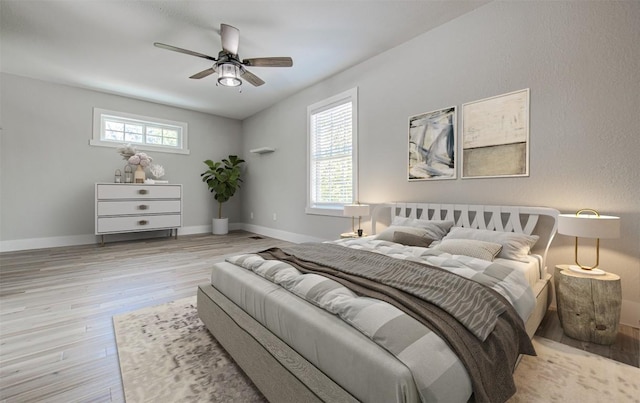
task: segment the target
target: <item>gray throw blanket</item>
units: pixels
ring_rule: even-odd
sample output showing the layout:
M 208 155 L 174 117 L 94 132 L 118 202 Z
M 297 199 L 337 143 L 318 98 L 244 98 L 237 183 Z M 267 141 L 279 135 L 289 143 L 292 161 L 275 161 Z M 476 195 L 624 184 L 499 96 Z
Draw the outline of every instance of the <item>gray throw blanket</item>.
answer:
M 431 329 L 447 342 L 466 367 L 472 382 L 474 392 L 473 397 L 477 402 L 504 402 L 516 392 L 512 374 L 518 355 L 525 354 L 536 355 L 521 319 L 513 307 L 497 292 L 469 280 L 435 267 L 416 262 L 401 260 L 371 252 L 346 248 L 331 244 L 304 244 L 281 249 L 274 248 L 258 253 L 262 258 L 285 261 L 304 273 L 314 273 L 333 279 L 357 293 L 382 300 L 393 305 Z M 481 316 L 493 324 L 484 341 L 466 326 L 478 329 L 476 333 L 482 334 L 486 329 L 475 321 L 469 311 L 481 311 Z M 462 299 L 467 303 L 457 304 L 456 289 L 464 291 Z M 467 326 L 453 316 L 457 311 L 461 311 Z M 420 290 L 414 282 L 426 284 L 426 289 Z M 487 305 L 476 308 L 485 298 L 489 301 Z M 473 309 L 466 309 L 467 304 L 474 305 Z M 429 284 L 432 279 L 436 283 L 435 287 Z

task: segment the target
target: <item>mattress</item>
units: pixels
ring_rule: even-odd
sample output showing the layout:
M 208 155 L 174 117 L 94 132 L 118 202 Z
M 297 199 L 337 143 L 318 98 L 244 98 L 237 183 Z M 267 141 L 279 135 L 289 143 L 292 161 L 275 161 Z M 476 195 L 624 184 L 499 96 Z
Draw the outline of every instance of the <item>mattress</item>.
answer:
M 217 264 L 213 267 L 211 284 L 217 289 L 308 360 L 329 377 L 359 400 L 370 402 L 419 402 L 420 398 L 410 370 L 392 355 L 346 323 L 320 308 L 314 306 L 274 284 L 253 273 L 232 264 L 226 262 Z M 471 395 L 471 384 L 467 378 L 468 395 Z M 465 388 L 463 381 L 460 387 Z

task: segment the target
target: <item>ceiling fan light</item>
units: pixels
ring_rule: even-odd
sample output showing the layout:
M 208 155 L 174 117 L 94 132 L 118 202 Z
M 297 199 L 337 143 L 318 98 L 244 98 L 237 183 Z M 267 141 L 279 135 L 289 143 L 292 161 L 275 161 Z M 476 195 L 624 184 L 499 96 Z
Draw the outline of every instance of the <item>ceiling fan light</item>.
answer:
M 241 86 L 242 82 L 239 77 L 240 73 L 240 70 L 238 66 L 232 63 L 225 63 L 218 66 L 219 77 L 218 78 L 218 83 L 224 86 L 230 87 L 234 87 Z

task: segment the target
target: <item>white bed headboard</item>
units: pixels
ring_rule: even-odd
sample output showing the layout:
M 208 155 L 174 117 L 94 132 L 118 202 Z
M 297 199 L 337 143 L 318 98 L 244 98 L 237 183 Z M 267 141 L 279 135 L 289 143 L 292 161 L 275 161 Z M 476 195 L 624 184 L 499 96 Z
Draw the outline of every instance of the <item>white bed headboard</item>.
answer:
M 546 207 L 484 205 L 448 204 L 397 202 L 378 205 L 373 210 L 371 227 L 372 233 L 376 234 L 376 224 L 384 211 L 388 209 L 390 214 L 386 216 L 391 222 L 395 216 L 429 220 L 444 220 L 453 221 L 455 226 L 470 228 L 538 235 L 540 238 L 534 250 L 543 257 L 544 268 L 546 265 L 546 259 L 548 250 L 557 230 L 557 221 L 559 210 Z

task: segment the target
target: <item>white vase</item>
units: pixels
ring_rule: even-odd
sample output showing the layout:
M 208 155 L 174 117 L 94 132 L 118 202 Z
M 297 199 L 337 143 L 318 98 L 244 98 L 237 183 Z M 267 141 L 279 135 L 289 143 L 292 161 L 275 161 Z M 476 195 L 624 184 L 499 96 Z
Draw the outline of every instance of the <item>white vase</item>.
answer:
M 212 221 L 212 234 L 217 235 L 224 235 L 228 233 L 228 218 L 213 218 Z

